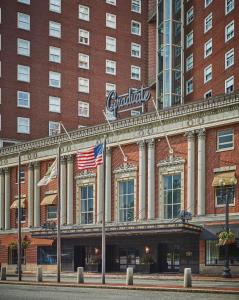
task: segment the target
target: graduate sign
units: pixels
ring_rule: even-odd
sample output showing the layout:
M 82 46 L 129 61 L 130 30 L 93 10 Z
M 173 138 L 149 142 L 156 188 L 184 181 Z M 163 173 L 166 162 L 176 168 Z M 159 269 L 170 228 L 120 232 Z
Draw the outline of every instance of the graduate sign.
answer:
M 113 90 L 109 92 L 109 93 L 106 100 L 106 107 L 107 111 L 111 113 L 114 118 L 117 118 L 117 114 L 120 112 L 131 110 L 137 108 L 134 106 L 141 107 L 149 100 L 151 96 L 150 89 L 149 87 L 142 87 L 138 89 L 132 89 L 130 88 L 127 94 L 125 94 L 118 96 L 117 92 Z

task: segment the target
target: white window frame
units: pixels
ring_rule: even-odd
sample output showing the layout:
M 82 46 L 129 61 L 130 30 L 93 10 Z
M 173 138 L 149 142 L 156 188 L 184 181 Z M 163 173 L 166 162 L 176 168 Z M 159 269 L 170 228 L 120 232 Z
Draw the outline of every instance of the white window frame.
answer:
M 89 55 L 81 53 L 79 53 L 78 56 L 78 67 L 82 69 L 89 69 Z
M 208 91 L 204 93 L 204 99 L 207 99 L 212 97 L 212 89 L 208 90 Z M 208 94 L 211 93 L 211 96 L 209 97 L 207 97 L 207 93 Z
M 61 98 L 59 97 L 53 96 L 49 96 L 49 112 L 57 113 L 61 113 Z
M 205 41 L 204 48 L 204 58 L 205 58 L 211 55 L 213 50 L 212 38 L 210 39 L 206 42 Z
M 61 88 L 61 73 L 52 71 L 49 71 L 49 87 L 57 88 Z M 53 83 L 55 82 L 56 84 Z
M 78 41 L 80 44 L 89 45 L 90 43 L 90 32 L 86 30 L 80 28 L 78 31 Z
M 220 130 L 217 133 L 217 152 L 220 152 L 229 150 L 233 150 L 234 148 L 234 132 L 233 128 L 226 128 L 228 129 Z M 221 138 L 226 136 L 231 136 L 231 142 L 220 142 L 220 138 Z M 226 147 L 222 147 L 225 146 L 227 146 Z M 225 145 L 230 145 L 228 146 Z
M 204 33 L 208 32 L 212 27 L 213 25 L 213 19 L 212 12 L 207 16 L 205 17 L 204 22 Z
M 17 65 L 17 80 L 19 81 L 26 82 L 30 82 L 30 68 L 29 66 L 21 65 Z M 24 73 L 23 71 L 24 69 Z
M 49 0 L 49 11 L 57 13 L 61 13 L 61 0 Z
M 228 198 L 229 206 L 230 207 L 236 206 L 235 205 L 235 186 L 233 185 L 227 185 L 223 186 L 223 193 L 224 195 L 226 193 L 225 189 L 231 188 L 229 189 L 234 189 L 233 197 L 233 201 L 234 202 L 230 203 Z M 222 187 L 218 186 L 216 187 L 215 188 L 215 207 L 224 207 L 227 205 L 225 204 L 218 204 L 217 191 L 218 189 L 220 194 L 221 192 L 221 188 Z M 226 203 L 226 198 L 225 201 Z
M 30 31 L 30 15 L 24 13 L 18 12 L 17 15 L 17 28 L 20 29 L 28 31 Z M 23 20 L 24 19 L 26 20 Z
M 21 117 L 17 117 L 17 133 L 26 134 L 30 134 L 30 120 L 29 118 Z M 25 122 L 25 124 L 20 124 L 21 122 Z M 24 130 L 20 130 L 21 127 Z
M 29 92 L 21 91 L 17 91 L 17 107 L 26 108 L 30 108 L 30 94 Z M 20 95 L 21 94 L 23 94 L 27 96 L 27 104 L 22 103 L 21 105 L 20 98 L 21 100 Z
M 188 95 L 192 93 L 193 93 L 193 77 L 189 79 L 186 81 L 186 95 Z M 189 90 L 189 86 L 192 86 L 192 89 Z M 188 84 L 192 83 L 191 84 L 191 85 Z
M 87 78 L 82 77 L 78 77 L 78 92 L 83 93 L 85 93 L 89 94 L 89 79 Z
M 234 11 L 235 5 L 235 1 L 233 0 L 225 0 L 225 15 L 229 14 L 233 9 Z
M 30 55 L 30 41 L 18 38 L 17 41 L 17 53 L 18 55 L 27 56 L 29 57 Z
M 141 0 L 131 0 L 131 11 L 137 13 L 141 14 L 142 6 Z
M 141 45 L 136 43 L 131 42 L 131 57 L 141 58 Z M 138 48 L 137 50 L 133 49 L 135 48 L 133 47 Z
M 116 84 L 112 83 L 106 83 L 106 98 L 108 96 L 109 92 L 113 90 L 114 92 L 116 89 Z
M 79 9 L 78 13 L 78 17 L 80 20 L 89 21 L 90 21 L 90 7 L 85 5 L 79 4 L 78 10 Z
M 140 81 L 141 79 L 141 67 L 133 65 L 131 65 L 131 78 L 132 80 L 136 80 Z M 138 72 L 138 78 L 137 78 L 132 75 L 137 73 L 133 71 L 136 70 L 138 70 L 137 74 Z
M 186 59 L 186 72 L 192 69 L 193 69 L 193 53 L 191 53 Z
M 232 66 L 234 65 L 234 48 L 231 49 L 227 52 L 225 54 L 225 69 L 227 69 Z
M 213 1 L 214 0 L 205 0 L 204 5 L 205 8 L 209 6 Z
M 117 20 L 116 16 L 115 14 L 107 13 L 106 14 L 106 27 L 114 29 L 116 29 L 117 23 L 116 24 Z
M 229 41 L 230 40 L 234 37 L 235 33 L 235 27 L 234 20 L 231 21 L 231 22 L 226 25 L 225 30 L 225 42 Z M 231 34 L 229 37 L 228 30 L 231 26 L 232 28 L 232 29 L 229 33 Z
M 189 9 L 188 10 L 186 14 L 186 24 L 189 25 L 194 19 L 194 7 L 193 6 Z
M 49 35 L 50 37 L 61 38 L 61 23 L 56 22 L 52 21 L 49 21 Z
M 116 52 L 116 38 L 110 36 L 106 36 L 106 50 L 113 52 Z
M 28 5 L 32 4 L 30 2 L 30 1 L 31 0 L 17 0 L 17 2 Z
M 49 136 L 54 136 L 52 135 L 60 134 L 61 130 L 60 122 L 50 121 L 49 120 L 48 127 L 49 133 L 48 131 Z M 54 128 L 50 127 L 53 125 Z
M 188 48 L 193 45 L 193 30 L 187 34 L 186 37 L 186 48 Z
M 141 36 L 141 23 L 137 21 L 133 20 L 131 20 L 131 34 L 139 36 Z M 133 29 L 137 28 L 134 26 L 137 25 L 138 27 L 137 32 Z
M 106 74 L 112 75 L 116 75 L 116 61 L 110 60 L 106 60 L 106 71 L 105 69 Z
M 49 61 L 52 62 L 57 63 L 61 63 L 61 48 L 56 47 L 52 46 L 49 46 Z
M 229 78 L 225 80 L 225 94 L 229 94 L 235 92 L 234 91 L 234 76 L 233 76 L 229 77 Z M 231 87 L 229 86 L 233 86 L 233 90 L 231 91 L 230 92 L 230 93 L 227 92 L 228 87 Z M 228 82 L 229 84 L 232 80 L 233 84 L 233 85 L 228 86 Z
M 212 74 L 213 72 L 212 68 L 212 64 L 208 65 L 208 66 L 204 68 L 204 83 L 206 83 L 212 80 L 213 76 Z M 209 75 L 209 80 L 208 78 Z
M 106 3 L 111 5 L 116 6 L 117 5 L 116 0 L 106 0 Z
M 90 114 L 89 108 L 90 110 L 89 104 L 88 102 L 82 101 L 78 101 L 78 116 L 82 117 L 89 118 Z

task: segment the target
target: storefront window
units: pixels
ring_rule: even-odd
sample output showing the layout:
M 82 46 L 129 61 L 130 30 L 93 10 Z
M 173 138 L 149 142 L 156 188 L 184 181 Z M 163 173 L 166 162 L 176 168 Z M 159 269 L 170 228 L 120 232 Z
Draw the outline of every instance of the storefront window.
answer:
M 56 264 L 57 262 L 57 258 L 56 247 L 42 246 L 37 248 L 37 264 L 42 265 L 49 265 Z
M 93 185 L 89 185 L 85 186 L 82 186 L 81 189 L 81 223 L 84 224 L 89 224 L 93 223 Z
M 221 246 L 217 246 L 218 242 L 217 240 L 209 240 L 207 241 L 206 242 L 206 265 L 224 265 L 225 255 L 224 253 L 225 247 Z M 230 265 L 239 265 L 239 239 L 236 239 L 236 243 L 229 245 L 229 261 Z
M 165 219 L 170 219 L 178 217 L 181 209 L 181 174 L 173 174 L 175 175 L 170 175 L 164 176 L 164 211 Z
M 16 248 L 10 248 L 9 246 L 8 251 L 8 263 L 9 265 L 13 265 L 18 263 L 18 249 Z M 22 254 L 21 261 L 22 259 L 21 263 L 24 264 L 26 263 L 25 254 L 25 249 L 22 249 Z
M 124 222 L 133 221 L 134 219 L 134 180 L 132 179 L 130 180 L 124 181 L 120 181 L 119 184 L 119 220 L 120 222 Z

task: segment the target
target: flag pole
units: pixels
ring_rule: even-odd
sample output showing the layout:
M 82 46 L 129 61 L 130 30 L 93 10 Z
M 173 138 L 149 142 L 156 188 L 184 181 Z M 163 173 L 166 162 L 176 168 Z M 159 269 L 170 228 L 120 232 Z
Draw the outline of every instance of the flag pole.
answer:
M 22 255 L 22 251 L 21 230 L 21 221 L 22 217 L 21 206 L 21 176 L 20 172 L 21 162 L 21 154 L 19 151 L 18 158 L 18 266 L 18 280 L 21 281 L 22 279 L 21 261 Z
M 60 216 L 61 218 L 61 208 L 60 189 L 60 155 L 61 151 L 60 144 L 58 145 L 57 160 L 57 196 L 58 201 L 57 210 L 57 282 L 60 282 L 61 278 L 61 232 L 60 228 L 61 222 Z
M 104 137 L 104 141 L 103 156 L 103 194 L 102 213 L 102 284 L 105 284 L 105 278 L 106 254 L 106 247 L 105 230 L 105 200 L 106 190 L 105 186 L 106 180 L 105 181 L 106 171 L 106 137 Z

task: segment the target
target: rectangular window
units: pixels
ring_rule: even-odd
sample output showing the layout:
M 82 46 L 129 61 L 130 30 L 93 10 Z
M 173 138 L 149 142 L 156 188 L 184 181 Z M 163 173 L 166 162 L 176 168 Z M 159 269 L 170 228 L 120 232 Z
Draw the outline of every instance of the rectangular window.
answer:
M 234 36 L 234 20 L 228 24 L 225 28 L 225 42 L 226 42 L 233 38 Z
M 208 40 L 204 45 L 204 58 L 205 58 L 212 54 L 212 39 Z
M 89 55 L 83 54 L 84 53 L 79 53 L 78 62 L 78 67 L 84 69 L 89 69 Z
M 86 78 L 79 77 L 78 80 L 78 91 L 84 93 L 89 93 L 89 80 L 90 79 Z
M 56 247 L 54 246 L 40 246 L 38 247 L 37 248 L 37 264 L 42 265 L 53 265 L 57 264 L 57 254 Z
M 49 136 L 60 134 L 60 128 L 61 130 L 60 125 L 60 123 L 59 122 L 49 121 Z
M 207 91 L 204 95 L 204 99 L 208 99 L 212 97 L 212 90 Z
M 60 13 L 61 13 L 61 0 L 50 0 L 49 3 L 49 10 L 53 12 Z
M 131 34 L 138 35 L 140 36 L 141 34 L 141 23 L 136 21 L 131 21 Z
M 192 69 L 193 67 L 193 54 L 189 55 L 186 59 L 186 71 L 188 71 Z
M 181 174 L 175 174 L 173 175 L 167 175 L 163 176 L 164 184 L 164 218 L 167 219 L 171 219 L 176 218 L 180 215 L 181 207 Z
M 134 221 L 134 200 L 135 196 L 134 185 L 134 180 L 132 179 L 130 180 L 121 181 L 118 183 L 119 187 L 119 221 L 121 222 L 125 222 Z
M 191 23 L 193 21 L 194 17 L 194 8 L 192 7 L 187 11 L 186 16 L 186 23 L 187 25 Z
M 106 3 L 112 5 L 116 6 L 116 0 L 106 0 Z
M 107 60 L 106 61 L 106 72 L 107 74 L 116 75 L 116 63 L 115 61 Z
M 229 78 L 225 81 L 225 93 L 228 94 L 233 92 L 234 90 L 234 76 L 233 76 Z
M 142 79 L 141 78 L 141 68 L 137 66 L 131 66 L 131 79 L 138 80 Z
M 205 0 L 204 6 L 206 7 L 210 4 L 211 4 L 213 0 Z
M 57 217 L 57 206 L 55 205 L 47 205 L 47 219 L 56 219 Z
M 110 91 L 116 91 L 116 84 L 110 83 L 106 83 L 106 97 L 107 97 Z
M 192 31 L 186 35 L 186 48 L 189 48 L 192 44 L 193 46 L 193 31 Z
M 114 52 L 116 52 L 116 38 L 108 36 L 106 36 L 106 50 Z
M 208 32 L 212 27 L 212 13 L 210 13 L 204 20 L 204 33 Z
M 207 66 L 204 70 L 204 83 L 206 83 L 212 79 L 212 65 Z
M 50 71 L 49 74 L 49 86 L 51 87 L 60 88 L 61 86 L 61 73 L 55 72 Z
M 17 133 L 31 134 L 30 133 L 30 120 L 29 118 L 17 117 Z
M 61 99 L 58 97 L 53 96 L 49 96 L 49 112 L 51 112 L 60 113 L 61 111 Z
M 56 63 L 61 63 L 61 49 L 56 47 L 50 46 L 49 47 L 49 61 Z
M 218 131 L 217 136 L 217 150 L 232 150 L 234 147 L 234 134 L 233 129 L 225 129 L 227 130 Z
M 206 265 L 224 265 L 225 261 L 225 247 L 219 247 L 218 245 L 218 241 L 216 240 L 207 240 L 206 243 Z M 239 265 L 239 254 L 238 256 L 239 250 L 239 241 L 237 238 L 235 243 L 231 245 L 228 245 L 229 259 L 230 266 L 231 265 Z
M 89 21 L 90 19 L 90 8 L 87 6 L 83 5 L 79 5 L 79 19 L 86 21 Z
M 21 222 L 25 222 L 26 218 L 26 208 L 21 208 L 23 207 L 20 208 L 21 212 Z M 18 220 L 18 209 L 15 209 L 15 217 L 17 223 Z
M 230 185 L 226 185 L 228 186 L 219 187 L 221 186 L 215 188 L 215 192 L 216 200 L 215 198 L 216 203 L 216 207 L 222 207 L 226 205 L 226 199 L 231 207 L 232 206 L 235 205 L 235 196 L 234 198 L 235 191 L 234 186 Z
M 50 21 L 49 22 L 49 36 L 59 38 L 61 38 L 61 24 L 56 22 Z
M 106 13 L 106 27 L 113 28 L 111 29 L 116 29 L 116 15 L 108 13 Z
M 186 95 L 187 95 L 193 92 L 193 78 L 192 78 L 186 81 Z
M 17 22 L 18 26 L 16 26 L 20 29 L 21 29 L 25 30 L 30 31 L 30 16 L 26 14 L 18 12 L 17 17 L 18 15 L 18 19 Z
M 141 13 L 141 0 L 131 0 L 131 11 L 138 13 Z
M 28 92 L 21 91 L 17 91 L 17 106 L 20 107 L 26 108 L 30 108 L 30 93 Z
M 80 190 L 81 198 L 81 224 L 92 224 L 93 222 L 93 205 L 94 201 L 93 190 L 93 185 L 88 185 L 86 186 L 82 186 Z
M 26 56 L 30 56 L 30 41 L 22 39 L 19 39 L 18 37 L 17 42 L 17 54 L 20 55 Z
M 84 29 L 79 29 L 79 43 L 87 45 L 89 45 L 89 31 L 83 30 Z
M 234 48 L 230 50 L 225 54 L 225 69 L 226 69 L 234 65 Z
M 131 56 L 134 57 L 141 58 L 141 46 L 140 44 L 132 43 L 131 44 Z
M 235 5 L 234 0 L 225 0 L 225 15 L 226 15 L 232 11 L 234 9 Z
M 89 117 L 89 103 L 81 101 L 78 101 L 78 116 L 85 117 Z
M 22 4 L 30 5 L 30 0 L 16 0 L 20 3 L 24 3 Z
M 17 80 L 20 81 L 26 82 L 30 82 L 30 67 L 28 66 L 18 65 L 17 70 Z
M 11 265 L 17 265 L 18 263 L 18 253 L 17 244 L 16 247 L 8 247 L 8 264 Z M 22 249 L 21 262 L 22 264 L 26 264 L 26 253 L 25 249 Z

